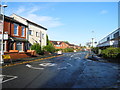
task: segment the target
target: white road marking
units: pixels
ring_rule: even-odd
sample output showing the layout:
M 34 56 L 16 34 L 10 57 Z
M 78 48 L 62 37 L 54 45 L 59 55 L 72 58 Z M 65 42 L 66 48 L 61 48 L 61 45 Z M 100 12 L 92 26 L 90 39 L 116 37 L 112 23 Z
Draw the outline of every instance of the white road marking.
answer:
M 87 59 L 87 61 L 93 61 L 88 59 Z
M 114 69 L 119 69 L 119 67 L 117 66 L 113 66 Z
M 12 80 L 18 78 L 18 76 L 5 75 L 0 75 L 0 83 L 4 83 Z M 4 77 L 6 77 L 11 78 L 3 81 Z
M 72 64 L 68 63 L 67 64 L 67 65 L 72 66 Z
M 26 66 L 33 69 L 42 69 L 43 70 L 45 68 L 40 68 L 34 67 L 29 64 L 26 65 Z
M 45 67 L 46 66 L 55 66 L 57 64 L 49 63 L 43 63 L 38 65 L 43 66 Z
M 58 68 L 58 70 L 64 70 L 68 68 L 66 67 L 61 67 L 63 68 Z

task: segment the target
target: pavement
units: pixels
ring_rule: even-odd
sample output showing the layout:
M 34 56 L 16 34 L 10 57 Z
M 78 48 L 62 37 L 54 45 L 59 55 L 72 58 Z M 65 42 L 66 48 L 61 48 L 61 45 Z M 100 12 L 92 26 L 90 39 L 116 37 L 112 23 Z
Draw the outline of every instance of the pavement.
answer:
M 96 61 L 109 63 L 109 61 L 108 60 L 98 56 L 95 54 L 88 54 L 87 59 L 93 60 Z
M 41 55 L 30 57 L 17 59 L 13 60 L 9 60 L 8 62 L 8 60 L 3 63 L 2 66 L 5 67 L 3 66 L 8 66 L 13 64 L 22 63 L 29 62 L 30 61 L 31 62 L 35 60 L 39 60 L 37 59 L 42 60 L 48 58 L 50 58 L 60 56 L 58 54 L 54 53 L 55 54 L 47 55 Z
M 30 62 L 16 65 L 7 67 L 3 67 L 2 70 L 1 81 L 2 79 L 2 88 L 19 88 L 23 89 L 32 88 L 73 88 L 95 88 L 110 89 L 110 88 L 119 89 L 120 87 L 120 74 L 119 76 L 120 65 L 115 63 L 110 63 L 100 62 L 88 59 L 86 57 L 88 54 L 88 52 L 77 52 L 75 53 L 64 53 L 64 55 L 63 56 L 55 57 L 47 59 Z

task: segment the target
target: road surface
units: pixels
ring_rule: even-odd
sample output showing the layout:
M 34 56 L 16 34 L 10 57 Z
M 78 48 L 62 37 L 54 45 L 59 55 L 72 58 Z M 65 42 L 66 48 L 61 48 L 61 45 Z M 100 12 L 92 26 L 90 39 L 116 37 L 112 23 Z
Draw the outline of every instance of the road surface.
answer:
M 0 76 L 3 81 L 2 84 L 2 88 L 118 88 L 118 84 L 120 83 L 119 76 L 119 67 L 120 65 L 115 63 L 109 63 L 94 61 L 85 58 L 85 57 L 88 52 L 78 52 L 74 53 L 68 53 L 64 54 L 64 56 L 57 57 L 50 59 L 46 60 L 42 60 L 25 64 L 8 67 L 2 69 L 2 75 Z

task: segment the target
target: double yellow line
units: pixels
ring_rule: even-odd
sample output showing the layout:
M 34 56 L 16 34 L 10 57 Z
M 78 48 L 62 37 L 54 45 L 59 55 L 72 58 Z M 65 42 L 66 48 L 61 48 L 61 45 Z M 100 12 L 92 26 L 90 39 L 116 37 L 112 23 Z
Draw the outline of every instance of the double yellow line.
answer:
M 10 67 L 13 66 L 23 64 L 33 62 L 41 60 L 49 59 L 62 56 L 64 55 L 56 55 L 58 56 L 53 56 L 44 58 L 33 60 L 22 62 L 21 63 L 9 64 L 4 66 L 0 66 L 0 68 Z

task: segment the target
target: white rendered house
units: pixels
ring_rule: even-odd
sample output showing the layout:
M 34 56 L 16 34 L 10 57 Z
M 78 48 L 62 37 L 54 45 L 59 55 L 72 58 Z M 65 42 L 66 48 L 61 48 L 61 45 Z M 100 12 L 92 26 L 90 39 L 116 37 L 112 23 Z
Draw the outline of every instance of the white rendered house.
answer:
M 26 34 L 27 35 L 27 39 L 29 42 L 30 43 L 28 47 L 29 47 L 35 43 L 38 43 L 42 46 L 46 46 L 46 37 L 47 29 L 44 27 L 29 20 L 15 14 L 12 14 L 11 17 L 20 22 L 28 26 Z

